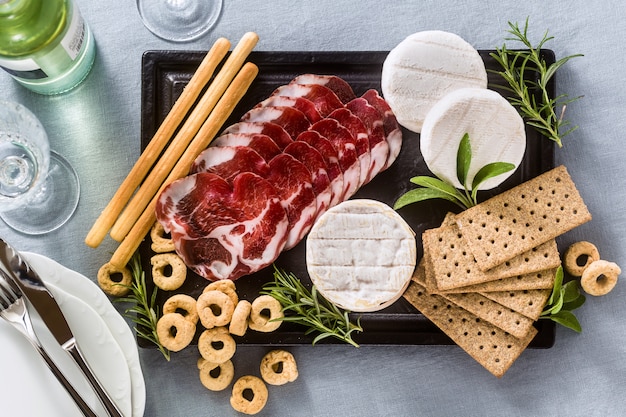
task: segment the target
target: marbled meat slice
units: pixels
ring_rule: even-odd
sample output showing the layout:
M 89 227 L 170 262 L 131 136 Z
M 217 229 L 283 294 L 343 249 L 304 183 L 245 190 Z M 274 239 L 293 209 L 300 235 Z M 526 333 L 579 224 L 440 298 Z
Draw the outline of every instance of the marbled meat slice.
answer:
M 346 108 L 350 110 L 362 120 L 368 130 L 368 135 L 370 151 L 370 169 L 366 181 L 366 183 L 387 167 L 387 160 L 389 156 L 389 146 L 386 140 L 385 133 L 383 126 L 383 118 L 380 112 L 372 106 L 364 98 L 359 97 L 346 104 Z
M 238 122 L 226 128 L 222 134 L 237 133 L 250 133 L 263 134 L 269 136 L 282 151 L 288 144 L 292 142 L 293 140 L 287 131 L 281 126 L 275 123 L 263 122 Z
M 273 139 L 268 136 L 263 134 L 243 133 L 229 133 L 218 136 L 211 144 L 211 146 L 219 147 L 228 146 L 246 146 L 255 150 L 264 159 L 268 161 L 281 152 L 281 150 Z
M 315 131 L 308 130 L 299 135 L 295 142 L 302 141 L 308 144 L 317 150 L 324 159 L 326 164 L 328 177 L 330 182 L 331 194 L 331 198 L 330 205 L 331 207 L 343 201 L 344 188 L 343 177 L 343 172 L 339 163 L 339 159 L 337 151 L 330 141 Z
M 322 117 L 326 117 L 334 110 L 343 107 L 344 104 L 331 89 L 319 84 L 305 84 L 291 83 L 277 88 L 270 97 L 284 96 L 283 97 L 295 98 L 299 97 L 304 98 L 312 102 Z
M 306 98 L 300 97 L 291 97 L 276 95 L 278 96 L 271 96 L 259 103 L 256 107 L 292 107 L 302 112 L 311 123 L 315 123 L 323 118 L 314 103 Z
M 198 274 L 210 280 L 235 279 L 257 271 L 271 264 L 283 250 L 286 241 L 288 224 L 287 214 L 276 190 L 268 181 L 253 173 L 245 172 L 236 176 L 231 184 L 217 175 L 210 173 L 198 173 L 175 181 L 166 187 L 159 197 L 156 207 L 157 219 L 171 235 L 177 252 L 188 266 Z
M 230 181 L 241 172 L 252 172 L 263 177 L 267 176 L 269 170 L 269 166 L 266 161 L 261 155 L 251 148 L 246 146 L 231 146 L 217 147 L 211 146 L 204 150 L 194 161 L 190 170 L 190 174 L 201 172 L 209 172 L 218 175 L 228 181 Z
M 328 168 L 324 158 L 319 151 L 304 141 L 296 140 L 284 150 L 285 153 L 291 155 L 306 166 L 311 175 L 312 186 L 316 197 L 316 219 L 329 208 L 332 196 L 330 180 L 328 174 Z
M 305 115 L 300 111 L 294 108 L 285 106 L 275 107 L 271 107 L 257 107 L 250 110 L 242 116 L 241 121 L 246 122 L 267 122 L 277 124 L 284 128 L 289 134 L 292 139 L 294 139 L 302 132 L 308 129 L 311 124 Z
M 347 103 L 356 97 L 356 96 L 351 86 L 343 79 L 337 76 L 329 75 L 307 74 L 303 74 L 293 79 L 290 83 L 299 84 L 316 84 L 324 86 L 332 90 L 343 103 Z
M 371 161 L 369 144 L 368 131 L 363 121 L 349 110 L 346 108 L 340 108 L 332 112 L 328 117 L 336 120 L 350 131 L 355 140 L 356 151 L 360 164 L 360 172 L 359 187 L 365 184 L 370 170 Z
M 328 139 L 337 151 L 340 165 L 343 173 L 344 193 L 341 200 L 349 199 L 359 188 L 360 180 L 360 163 L 357 156 L 355 140 L 349 130 L 340 124 L 337 120 L 327 118 L 312 125 L 311 130 L 316 131 Z
M 312 185 L 311 174 L 305 165 L 289 154 L 281 153 L 268 162 L 270 169 L 266 178 L 276 189 L 287 214 L 289 226 L 284 250 L 292 249 L 299 242 L 310 229 L 316 216 L 316 199 Z
M 391 165 L 399 155 L 402 143 L 402 131 L 392 110 L 386 101 L 380 96 L 376 90 L 370 89 L 361 96 L 365 99 L 383 115 L 383 125 L 386 137 L 389 147 L 389 155 L 387 160 L 386 167 Z

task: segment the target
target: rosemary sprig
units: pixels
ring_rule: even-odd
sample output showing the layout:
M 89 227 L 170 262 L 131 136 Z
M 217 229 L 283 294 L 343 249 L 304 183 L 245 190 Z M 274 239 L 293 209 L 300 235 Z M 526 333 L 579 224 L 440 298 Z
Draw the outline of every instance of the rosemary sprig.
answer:
M 126 287 L 130 288 L 131 292 L 128 296 L 116 299 L 117 302 L 126 302 L 131 303 L 131 307 L 126 309 L 124 315 L 129 318 L 137 325 L 134 329 L 138 336 L 155 344 L 166 360 L 170 360 L 170 351 L 160 343 L 158 335 L 156 331 L 156 327 L 159 316 L 159 309 L 156 302 L 157 288 L 153 289 L 152 293 L 149 297 L 145 279 L 145 273 L 141 266 L 140 256 L 137 251 L 132 258 L 130 264 L 133 277 L 133 281 L 131 285 Z
M 364 331 L 360 325 L 360 318 L 355 325 L 350 321 L 348 311 L 343 311 L 320 295 L 313 284 L 311 291 L 306 288 L 294 274 L 283 271 L 274 266 L 274 281 L 266 283 L 263 287 L 261 293 L 269 295 L 278 300 L 282 306 L 282 311 L 286 314 L 279 320 L 297 323 L 308 328 L 305 334 L 310 334 L 314 332 L 320 332 L 311 343 L 314 345 L 321 340 L 331 336 L 357 347 L 359 346 L 352 338 L 352 333 Z
M 509 50 L 505 44 L 494 53 L 489 54 L 503 67 L 502 71 L 490 71 L 500 75 L 509 86 L 499 86 L 513 95 L 507 98 L 511 104 L 516 107 L 529 126 L 535 127 L 538 131 L 562 147 L 562 138 L 577 129 L 577 125 L 562 133 L 562 129 L 570 123 L 564 119 L 565 110 L 568 104 L 580 98 L 581 96 L 570 99 L 565 93 L 551 99 L 548 92 L 548 84 L 556 72 L 560 68 L 572 58 L 583 56 L 582 54 L 576 54 L 564 57 L 549 65 L 545 61 L 541 56 L 541 50 L 547 42 L 554 38 L 545 32 L 540 42 L 534 48 L 527 35 L 528 27 L 528 19 L 527 17 L 523 30 L 515 23 L 508 22 L 510 29 L 508 33 L 514 36 L 505 38 L 506 41 L 512 41 L 521 42 L 527 50 Z M 532 91 L 537 89 L 541 95 L 538 101 Z M 537 76 L 530 76 L 527 72 L 536 72 Z M 561 113 L 557 116 L 557 110 L 560 106 Z
M 412 203 L 438 198 L 447 200 L 454 203 L 463 209 L 469 208 L 478 204 L 478 190 L 480 185 L 487 180 L 496 176 L 510 171 L 516 168 L 514 164 L 503 162 L 496 162 L 487 164 L 478 171 L 472 179 L 471 187 L 466 184 L 470 181 L 468 177 L 472 156 L 469 134 L 465 133 L 460 142 L 457 152 L 457 178 L 460 184 L 463 184 L 463 190 L 458 189 L 453 185 L 439 178 L 435 178 L 426 176 L 417 176 L 410 179 L 411 182 L 422 187 L 410 190 L 398 198 L 394 205 L 394 209 L 398 209 Z

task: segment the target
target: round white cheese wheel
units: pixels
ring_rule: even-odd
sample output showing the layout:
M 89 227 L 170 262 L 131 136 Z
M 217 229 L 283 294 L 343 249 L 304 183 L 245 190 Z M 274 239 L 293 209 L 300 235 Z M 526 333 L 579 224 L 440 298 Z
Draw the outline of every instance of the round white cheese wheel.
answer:
M 410 130 L 419 133 L 426 115 L 432 106 L 442 97 L 449 92 L 459 88 L 470 87 L 487 88 L 487 73 L 482 59 L 476 49 L 456 34 L 443 31 L 422 31 L 409 36 L 390 51 L 383 64 L 381 79 L 382 92 L 401 125 Z
M 467 188 L 471 188 L 472 180 L 479 169 L 492 162 L 509 162 L 518 167 L 522 160 L 526 146 L 526 138 L 524 122 L 518 112 L 504 97 L 492 90 L 473 88 L 466 88 L 453 91 L 436 103 L 426 117 L 420 137 L 420 148 L 426 164 L 435 175 L 458 188 L 464 188 L 457 178 L 457 155 L 459 144 L 465 133 L 469 134 L 472 156 L 467 179 Z M 484 190 L 494 188 L 508 178 L 515 169 L 485 181 L 478 189 Z
M 313 284 L 326 299 L 344 309 L 356 312 L 377 311 L 390 305 L 402 295 L 409 283 L 416 264 L 416 244 L 414 232 L 399 214 L 386 204 L 373 200 L 357 199 L 344 201 L 325 212 L 314 225 L 308 236 L 306 246 L 306 257 L 307 269 Z

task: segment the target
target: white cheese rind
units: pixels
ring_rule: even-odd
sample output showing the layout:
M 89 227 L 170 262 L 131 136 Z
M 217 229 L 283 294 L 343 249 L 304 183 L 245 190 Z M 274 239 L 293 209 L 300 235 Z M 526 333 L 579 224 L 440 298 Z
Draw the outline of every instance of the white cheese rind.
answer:
M 464 134 L 468 132 L 472 151 L 472 157 L 468 175 L 468 188 L 470 188 L 472 180 L 479 169 L 491 162 L 509 162 L 518 167 L 523 158 L 526 147 L 525 123 L 515 108 L 497 92 L 485 89 L 467 88 L 453 91 L 436 103 L 426 117 L 420 137 L 420 148 L 426 164 L 433 173 L 458 188 L 463 188 L 457 178 L 456 161 L 459 144 Z M 478 189 L 484 190 L 496 187 L 516 171 L 512 170 L 484 182 Z
M 482 59 L 476 49 L 456 34 L 443 31 L 422 31 L 409 36 L 401 42 L 388 54 L 383 65 L 381 77 L 381 87 L 383 95 L 389 104 L 401 125 L 412 131 L 419 133 L 427 113 L 438 100 L 449 92 L 456 89 L 468 87 L 487 88 L 487 73 Z
M 406 288 L 414 271 L 416 262 L 416 249 L 415 234 L 401 216 L 386 204 L 372 200 L 348 200 L 330 209 L 320 217 L 310 232 L 306 244 L 306 259 L 308 272 L 313 283 L 325 298 L 342 308 L 356 312 L 377 311 L 396 301 L 402 294 Z

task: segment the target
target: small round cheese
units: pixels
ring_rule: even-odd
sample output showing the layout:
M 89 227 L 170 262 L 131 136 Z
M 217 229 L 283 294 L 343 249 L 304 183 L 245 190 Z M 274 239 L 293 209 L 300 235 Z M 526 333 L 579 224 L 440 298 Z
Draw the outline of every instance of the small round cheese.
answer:
M 465 133 L 469 134 L 472 156 L 467 179 L 467 188 L 471 188 L 472 180 L 479 169 L 492 162 L 509 162 L 517 166 L 521 163 L 526 147 L 525 123 L 515 108 L 500 94 L 492 90 L 473 88 L 466 88 L 453 91 L 438 101 L 429 112 L 425 120 L 420 137 L 420 148 L 426 164 L 433 173 L 458 188 L 464 188 L 457 178 L 457 155 L 459 144 Z M 510 176 L 516 170 L 512 170 L 485 181 L 478 189 L 484 190 L 494 188 Z
M 426 115 L 432 106 L 442 97 L 449 92 L 459 88 L 470 87 L 487 88 L 487 73 L 482 59 L 476 49 L 456 34 L 443 31 L 422 31 L 409 36 L 391 50 L 384 62 L 381 77 L 381 86 L 382 92 L 401 125 L 410 130 L 419 133 Z
M 400 297 L 408 285 L 416 265 L 416 247 L 415 234 L 401 216 L 386 204 L 373 200 L 357 199 L 344 201 L 325 212 L 314 225 L 308 236 L 306 246 L 306 260 L 308 272 L 313 283 L 326 299 L 344 309 L 356 312 L 377 311 L 390 305 Z

